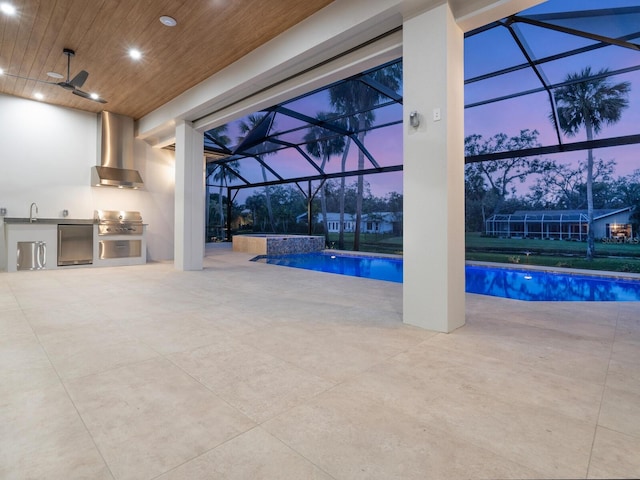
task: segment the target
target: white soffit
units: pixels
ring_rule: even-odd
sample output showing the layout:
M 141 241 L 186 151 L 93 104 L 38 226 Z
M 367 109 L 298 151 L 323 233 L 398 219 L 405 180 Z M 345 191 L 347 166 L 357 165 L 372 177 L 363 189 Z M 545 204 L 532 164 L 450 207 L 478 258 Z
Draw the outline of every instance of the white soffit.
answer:
M 336 1 L 223 70 L 137 121 L 137 136 L 153 146 L 158 147 L 173 143 L 176 121 L 196 122 L 196 128 L 202 131 L 231 121 L 256 106 L 255 110 L 312 90 L 340 79 L 338 72 L 345 77 L 358 72 L 353 68 L 359 65 L 361 71 L 402 56 L 400 31 L 339 58 L 341 54 L 362 45 L 402 26 L 404 18 L 446 3 L 442 0 L 351 0 Z M 544 0 L 450 0 L 450 5 L 458 23 L 465 30 L 484 25 L 539 3 Z M 255 98 L 249 98 L 258 92 L 262 92 Z M 333 58 L 337 58 L 327 64 L 322 64 Z
M 166 138 L 172 127 L 169 123 L 176 120 L 192 121 L 224 108 L 282 81 L 307 70 L 390 31 L 402 25 L 401 5 L 403 0 L 350 0 L 334 2 L 318 12 L 252 52 L 230 66 L 189 90 L 138 121 L 138 135 L 153 145 L 155 138 Z
M 546 1 L 547 0 L 451 0 L 450 3 L 458 25 L 464 32 L 470 31 L 529 8 Z
M 222 125 L 242 116 L 296 97 L 369 69 L 402 57 L 402 31 L 397 31 L 392 34 L 323 65 L 303 73 L 292 78 L 239 101 L 194 121 L 194 128 L 203 131 Z

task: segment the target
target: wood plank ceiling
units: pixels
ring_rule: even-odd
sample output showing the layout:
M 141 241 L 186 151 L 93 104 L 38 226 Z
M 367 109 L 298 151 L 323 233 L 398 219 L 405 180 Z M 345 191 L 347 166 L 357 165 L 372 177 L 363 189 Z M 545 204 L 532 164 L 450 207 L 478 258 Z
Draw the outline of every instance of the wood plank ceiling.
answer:
M 67 76 L 67 57 L 62 53 L 65 47 L 76 51 L 71 59 L 70 78 L 82 70 L 90 72 L 82 91 L 97 93 L 109 103 L 103 104 L 80 97 L 58 86 L 0 75 L 0 93 L 33 99 L 35 92 L 42 92 L 47 103 L 93 112 L 106 110 L 138 119 L 202 81 L 332 2 L 331 0 L 19 0 L 6 0 L 18 9 L 15 16 L 0 15 L 0 67 L 6 73 L 43 81 L 61 81 L 47 76 L 47 72 L 55 72 Z M 164 26 L 158 19 L 163 15 L 172 16 L 179 23 L 174 27 Z M 144 54 L 140 61 L 133 61 L 127 54 L 133 46 Z

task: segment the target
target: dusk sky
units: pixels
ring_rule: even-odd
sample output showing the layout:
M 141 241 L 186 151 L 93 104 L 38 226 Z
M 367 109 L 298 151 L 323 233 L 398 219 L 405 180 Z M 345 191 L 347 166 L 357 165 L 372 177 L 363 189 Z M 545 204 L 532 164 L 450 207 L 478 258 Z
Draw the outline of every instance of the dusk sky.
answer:
M 480 134 L 486 139 L 500 132 L 516 137 L 522 129 L 538 130 L 538 141 L 543 145 L 557 145 L 556 133 L 548 117 L 551 109 L 547 92 L 540 92 L 465 110 L 465 135 Z M 506 28 L 498 28 L 465 40 L 465 78 L 470 78 L 525 62 L 525 58 L 516 46 Z M 596 50 L 542 64 L 541 69 L 551 85 L 562 82 L 569 73 L 577 73 L 589 65 L 594 73 L 605 67 L 612 71 L 640 65 L 640 52 L 617 46 L 608 46 Z M 465 103 L 469 104 L 480 101 L 540 87 L 540 83 L 530 68 L 468 85 L 465 91 Z M 517 24 L 537 60 L 569 50 L 595 44 L 591 40 L 533 26 Z M 605 126 L 595 138 L 607 138 L 637 134 L 640 119 L 640 69 L 608 78 L 611 83 L 630 82 L 629 108 L 623 110 L 621 121 L 611 126 Z M 627 15 L 624 21 L 610 17 L 606 19 L 587 19 L 558 21 L 557 24 L 606 36 L 617 37 L 640 31 L 640 15 Z M 636 1 L 610 0 L 604 2 L 597 0 L 551 0 L 522 13 L 531 15 L 607 8 L 638 7 L 640 3 Z M 640 167 L 637 145 L 593 150 L 596 159 L 615 160 L 617 164 L 616 176 L 628 175 Z M 544 157 L 573 165 L 586 159 L 586 150 Z M 583 129 L 574 137 L 562 136 L 563 144 L 587 140 Z M 528 182 L 517 193 L 527 194 Z
M 556 133 L 549 119 L 550 106 L 547 92 L 541 92 L 465 109 L 465 135 L 479 134 L 486 138 L 501 133 L 516 137 L 522 129 L 538 130 L 538 141 L 543 145 L 557 145 Z M 465 79 L 523 63 L 525 59 L 506 28 L 499 27 L 465 39 Z M 589 65 L 594 72 L 604 68 L 616 70 L 640 65 L 640 52 L 617 46 L 608 46 L 593 51 L 545 63 L 540 67 L 551 84 L 562 82 L 568 74 L 578 72 Z M 539 88 L 541 83 L 529 68 L 470 84 L 465 87 L 465 105 L 522 91 Z M 517 24 L 536 60 L 595 43 L 591 40 L 528 25 Z M 640 123 L 640 86 L 640 70 L 610 77 L 612 83 L 628 81 L 632 84 L 628 108 L 623 112 L 621 121 L 614 126 L 605 126 L 596 138 L 603 138 L 637 134 Z M 380 165 L 396 165 L 402 163 L 402 124 L 369 131 L 365 139 L 365 144 Z M 627 0 L 551 0 L 522 13 L 530 15 L 595 9 L 625 7 L 639 7 L 640 2 Z M 607 36 L 618 37 L 640 30 L 640 15 L 628 15 L 625 22 L 597 19 L 565 20 L 558 24 Z M 594 150 L 595 159 L 617 161 L 616 176 L 629 174 L 640 167 L 637 145 Z M 289 177 L 309 175 L 316 173 L 305 159 L 293 149 L 284 149 L 267 159 L 276 171 L 286 171 Z M 380 197 L 394 191 L 402 193 L 402 172 L 365 176 L 373 194 Z M 312 116 L 321 111 L 329 111 L 328 94 L 324 91 L 290 102 L 286 106 Z M 377 123 L 402 119 L 401 106 L 395 105 L 377 113 Z M 547 156 L 562 163 L 576 163 L 586 158 L 586 151 Z M 243 163 L 241 174 L 251 181 L 263 181 L 257 162 L 251 168 Z M 275 131 L 285 130 L 303 123 L 277 115 L 275 121 Z M 357 164 L 357 148 L 352 144 L 349 154 L 347 170 L 355 169 Z M 340 172 L 340 156 L 332 157 L 326 168 L 327 172 Z M 227 134 L 235 143 L 239 134 L 236 121 L 229 124 Z M 563 137 L 564 144 L 586 140 L 585 131 L 581 131 L 574 137 Z M 297 143 L 307 131 L 301 130 L 287 135 L 284 139 Z M 245 189 L 235 200 L 241 204 L 250 192 Z M 356 177 L 347 179 L 348 184 L 356 181 Z
M 402 121 L 402 107 L 399 103 L 376 109 L 374 126 L 381 126 L 368 131 L 363 143 L 380 166 L 402 165 L 402 125 L 398 122 Z M 292 178 L 318 174 L 317 172 L 301 154 L 292 148 L 286 148 L 266 157 L 267 164 L 284 177 Z M 320 112 L 332 111 L 329 101 L 329 96 L 326 90 L 282 104 L 287 108 L 314 117 Z M 276 114 L 270 133 L 274 135 L 284 131 L 289 132 L 278 136 L 282 140 L 296 144 L 302 142 L 305 134 L 309 131 L 305 128 L 295 129 L 306 125 L 305 123 L 282 114 Z M 369 175 L 364 178 L 370 185 L 372 195 L 382 197 L 391 192 L 402 192 L 402 171 L 384 174 Z M 241 160 L 240 174 L 250 182 L 262 182 L 262 174 L 260 166 L 255 160 L 248 158 Z M 346 164 L 346 171 L 357 170 L 358 150 L 353 141 L 350 146 Z M 238 125 L 245 119 L 240 119 L 227 125 L 226 135 L 231 138 L 234 145 L 238 143 L 238 138 L 242 136 Z M 324 170 L 328 173 L 336 173 L 341 171 L 341 154 L 331 157 Z M 236 202 L 241 203 L 252 193 L 252 189 L 243 189 L 236 198 Z M 347 178 L 347 185 L 356 182 L 356 177 Z M 365 158 L 365 169 L 374 166 Z M 275 180 L 274 176 L 267 172 L 268 180 Z M 237 180 L 232 184 L 242 184 Z M 316 160 L 319 166 L 322 160 Z M 301 148 L 306 152 L 304 144 Z

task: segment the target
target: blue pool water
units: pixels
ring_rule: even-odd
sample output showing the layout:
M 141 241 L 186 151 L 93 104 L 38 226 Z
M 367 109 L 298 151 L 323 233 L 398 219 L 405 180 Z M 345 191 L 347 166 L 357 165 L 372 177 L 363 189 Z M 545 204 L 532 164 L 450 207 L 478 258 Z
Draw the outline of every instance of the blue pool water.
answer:
M 545 271 L 536 271 L 466 265 L 466 292 L 530 301 L 640 301 L 640 280 L 636 280 L 608 277 L 585 275 L 578 275 Z
M 317 253 L 295 254 L 268 257 L 264 257 L 266 263 L 338 274 L 368 278 L 402 283 L 403 275 L 403 264 L 402 259 L 348 255 L 339 255 L 322 252 Z
M 466 292 L 521 300 L 538 301 L 640 301 L 640 280 L 528 270 L 466 265 Z M 316 253 L 284 255 L 271 257 L 261 257 L 260 260 L 272 264 L 401 283 L 403 279 L 403 259 L 349 255 L 321 252 Z

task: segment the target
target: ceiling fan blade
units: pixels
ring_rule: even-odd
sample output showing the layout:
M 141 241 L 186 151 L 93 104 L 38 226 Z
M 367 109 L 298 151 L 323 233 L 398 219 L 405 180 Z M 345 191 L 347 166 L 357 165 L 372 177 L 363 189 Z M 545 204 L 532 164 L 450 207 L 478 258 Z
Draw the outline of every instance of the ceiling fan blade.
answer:
M 68 82 L 58 82 L 57 85 L 65 89 L 70 91 L 74 91 L 76 88 L 75 86 Z
M 56 85 L 57 83 L 58 82 L 53 82 L 41 80 L 33 78 L 26 77 L 18 75 L 10 74 L 5 72 L 4 74 L 3 72 L 3 76 L 6 76 L 20 79 L 30 81 L 52 85 Z
M 101 103 L 107 103 L 107 101 L 99 97 L 98 98 L 94 98 L 89 94 L 83 91 L 78 89 L 74 89 L 73 91 L 72 89 L 72 93 L 86 99 Z
M 87 79 L 89 75 L 87 71 L 83 70 L 82 69 L 75 77 L 69 81 L 67 82 L 77 88 L 81 88 Z

